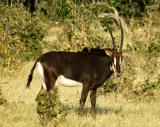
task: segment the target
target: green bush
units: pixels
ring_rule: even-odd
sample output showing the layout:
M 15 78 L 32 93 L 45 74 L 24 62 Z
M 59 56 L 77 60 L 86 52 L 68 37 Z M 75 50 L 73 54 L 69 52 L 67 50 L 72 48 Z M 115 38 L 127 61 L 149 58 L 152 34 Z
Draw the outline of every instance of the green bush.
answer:
M 38 19 L 31 17 L 31 15 L 26 11 L 25 10 L 22 5 L 16 5 L 11 7 L 5 6 L 1 6 L 0 9 L 0 56 L 2 57 L 3 61 L 2 65 L 5 66 L 12 66 L 16 65 L 20 62 L 33 59 L 34 58 L 41 54 L 42 50 L 42 48 L 40 44 L 40 42 L 44 35 L 44 31 L 42 30 L 40 25 Z
M 43 124 L 47 124 L 47 122 L 53 120 L 55 124 L 58 124 L 58 122 L 63 121 L 65 119 L 66 113 L 64 110 L 64 106 L 63 105 L 59 99 L 58 90 L 58 88 L 55 88 L 55 89 L 48 91 L 50 92 L 41 93 L 37 96 L 36 100 L 37 104 L 37 112 L 42 123 Z
M 106 93 L 115 92 L 118 90 L 118 85 L 116 81 L 112 78 L 108 80 L 107 80 L 105 84 L 103 86 L 103 91 L 106 95 Z

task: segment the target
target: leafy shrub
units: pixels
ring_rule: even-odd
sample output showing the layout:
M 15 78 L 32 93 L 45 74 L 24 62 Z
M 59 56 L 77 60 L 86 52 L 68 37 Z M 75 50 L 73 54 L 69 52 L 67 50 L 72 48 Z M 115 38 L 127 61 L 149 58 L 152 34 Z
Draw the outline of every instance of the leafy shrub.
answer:
M 58 93 L 58 89 L 56 88 L 53 90 L 48 91 L 50 92 L 41 93 L 37 96 L 36 100 L 37 104 L 37 112 L 41 121 L 42 124 L 47 124 L 47 122 L 53 120 L 54 122 L 54 124 L 59 124 L 57 123 L 64 120 L 66 115 L 64 111 L 63 112 L 64 108 L 64 107 L 62 103 L 60 102 Z
M 115 81 L 112 77 L 112 79 L 107 80 L 105 84 L 103 86 L 103 92 L 105 93 L 116 92 L 118 89 L 118 85 L 116 81 L 115 83 Z
M 37 57 L 42 52 L 42 48 L 40 44 L 41 39 L 43 38 L 44 32 L 39 25 L 38 20 L 34 18 L 32 18 L 30 14 L 26 11 L 24 9 L 21 5 L 16 5 L 11 7 L 3 6 L 0 7 L 0 44 L 0 56 L 2 57 L 3 61 L 2 65 L 5 66 L 12 66 L 16 65 L 20 62 L 23 61 L 30 60 Z

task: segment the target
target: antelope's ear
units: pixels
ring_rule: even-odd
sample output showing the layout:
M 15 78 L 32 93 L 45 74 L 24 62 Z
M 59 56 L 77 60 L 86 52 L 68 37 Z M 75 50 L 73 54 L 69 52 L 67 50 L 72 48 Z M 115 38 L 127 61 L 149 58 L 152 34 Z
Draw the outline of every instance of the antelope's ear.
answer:
M 112 57 L 113 56 L 113 52 L 109 50 L 105 50 L 106 55 L 109 55 L 107 56 Z

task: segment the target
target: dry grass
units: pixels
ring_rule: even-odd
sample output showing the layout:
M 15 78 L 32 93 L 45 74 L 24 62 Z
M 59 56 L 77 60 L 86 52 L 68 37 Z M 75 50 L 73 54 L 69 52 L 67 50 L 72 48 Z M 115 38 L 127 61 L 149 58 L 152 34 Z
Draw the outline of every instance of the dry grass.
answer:
M 85 108 L 85 115 L 81 117 L 78 117 L 76 112 L 78 108 L 78 104 L 81 91 L 81 87 L 73 88 L 60 87 L 59 92 L 61 101 L 66 105 L 66 109 L 68 113 L 65 120 L 63 122 L 59 122 L 58 126 L 63 127 L 121 127 L 160 127 L 160 102 L 153 102 L 153 101 L 149 103 L 144 101 L 145 102 L 128 101 L 123 98 L 120 94 L 112 94 L 105 96 L 97 96 L 97 116 L 96 120 L 92 119 L 90 113 L 90 103 L 88 98 Z M 41 86 L 36 73 L 34 74 L 34 78 L 30 89 L 25 88 L 26 79 L 29 72 L 33 63 L 28 63 L 30 64 L 26 64 L 20 72 L 14 72 L 15 74 L 14 76 L 2 77 L 0 80 L 0 87 L 2 87 L 2 93 L 5 99 L 7 99 L 7 103 L 0 106 L 0 126 L 3 127 L 40 127 L 42 126 L 39 122 L 38 116 L 36 112 L 36 106 L 35 99 L 39 91 Z M 54 126 L 54 122 L 51 121 L 47 126 L 49 127 Z

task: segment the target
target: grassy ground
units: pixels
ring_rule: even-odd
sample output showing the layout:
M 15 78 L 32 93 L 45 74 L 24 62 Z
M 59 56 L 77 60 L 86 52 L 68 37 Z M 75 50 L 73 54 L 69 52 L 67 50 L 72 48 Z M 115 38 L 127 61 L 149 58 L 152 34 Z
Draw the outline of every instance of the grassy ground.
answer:
M 115 94 L 111 94 L 106 96 L 101 96 L 103 95 L 97 97 L 97 116 L 96 120 L 92 119 L 89 112 L 90 108 L 90 103 L 88 98 L 85 108 L 85 115 L 81 117 L 78 117 L 76 112 L 78 108 L 79 100 L 81 91 L 81 87 L 73 88 L 60 87 L 59 90 L 60 98 L 64 105 L 66 105 L 67 114 L 66 118 L 63 122 L 59 122 L 58 126 L 63 127 L 143 127 L 160 127 L 160 102 L 157 101 L 153 102 L 139 102 L 126 100 L 120 95 Z M 28 64 L 23 66 L 23 68 L 18 74 L 16 71 L 14 76 L 6 76 L 8 77 L 2 75 L 0 79 L 0 86 L 2 89 L 2 93 L 5 99 L 7 99 L 7 103 L 0 106 L 0 127 L 40 127 L 42 126 L 39 122 L 38 116 L 36 112 L 36 104 L 35 99 L 40 89 L 41 85 L 36 73 L 34 74 L 34 78 L 30 89 L 25 89 L 26 80 L 33 63 Z M 49 127 L 54 126 L 54 122 L 51 121 L 47 126 Z

